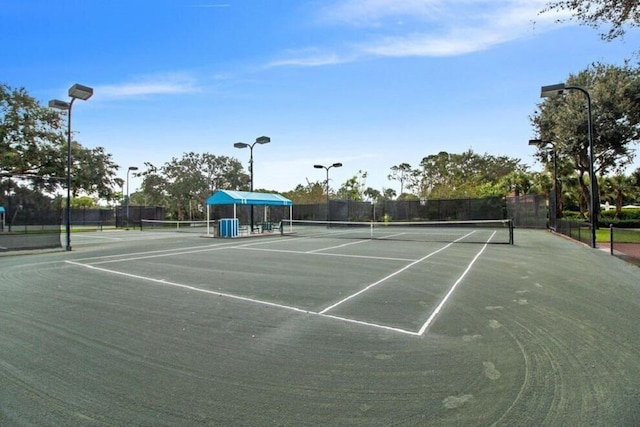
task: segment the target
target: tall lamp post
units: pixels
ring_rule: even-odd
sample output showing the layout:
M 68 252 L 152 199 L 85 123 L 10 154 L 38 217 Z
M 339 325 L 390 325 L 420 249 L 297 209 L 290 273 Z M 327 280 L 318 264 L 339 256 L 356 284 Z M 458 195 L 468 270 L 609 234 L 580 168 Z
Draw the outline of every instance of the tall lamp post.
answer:
M 555 205 L 554 212 L 554 217 L 552 218 L 553 222 L 553 226 L 554 232 L 557 224 L 558 212 L 558 193 L 557 162 L 557 158 L 556 143 L 549 141 L 545 141 L 538 139 L 530 139 L 528 145 L 532 146 L 536 146 L 539 148 L 543 148 L 549 145 L 552 147 L 553 163 L 553 178 L 554 200 Z
M 127 175 L 126 188 L 127 192 L 126 209 L 126 227 L 128 230 L 129 224 L 129 208 L 130 204 L 129 193 L 129 172 L 138 170 L 138 167 L 134 166 L 130 166 L 127 171 Z
M 342 167 L 342 163 L 337 162 L 339 163 L 334 163 L 330 166 L 326 166 L 318 164 L 314 165 L 314 168 L 321 169 L 325 168 L 326 172 L 326 215 L 327 221 L 330 221 L 329 197 L 329 169 L 333 168 Z
M 550 85 L 541 87 L 541 98 L 560 96 L 566 90 L 576 90 L 580 92 L 586 97 L 588 114 L 587 118 L 588 124 L 589 164 L 590 192 L 590 208 L 591 216 L 590 221 L 591 247 L 596 249 L 596 235 L 597 215 L 596 210 L 598 207 L 596 206 L 597 186 L 596 177 L 594 171 L 594 153 L 593 134 L 592 115 L 591 98 L 589 92 L 585 89 L 579 86 L 573 85 L 567 85 L 560 83 L 561 84 Z
M 71 99 L 70 102 L 63 101 L 55 99 L 49 101 L 49 107 L 68 111 L 67 116 L 67 159 L 66 182 L 67 189 L 66 212 L 66 250 L 71 252 L 70 221 L 71 211 L 70 207 L 71 193 L 71 144 L 72 140 L 71 123 L 73 102 L 77 99 L 85 101 L 89 99 L 93 94 L 93 88 L 77 84 L 75 84 L 69 88 L 68 95 Z
M 234 143 L 235 148 L 250 148 L 250 160 L 249 164 L 250 176 L 250 191 L 253 192 L 254 190 L 253 153 L 253 149 L 256 144 L 266 144 L 271 141 L 269 137 L 265 136 L 257 137 L 256 140 L 253 144 L 249 144 L 241 142 Z M 254 230 L 254 208 L 252 203 L 250 206 L 250 218 L 251 234 Z

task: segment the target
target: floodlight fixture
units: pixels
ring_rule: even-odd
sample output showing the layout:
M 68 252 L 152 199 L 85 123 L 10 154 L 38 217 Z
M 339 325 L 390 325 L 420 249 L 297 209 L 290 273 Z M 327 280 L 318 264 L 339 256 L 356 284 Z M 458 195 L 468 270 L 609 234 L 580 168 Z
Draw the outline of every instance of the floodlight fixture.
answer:
M 93 95 L 93 88 L 79 84 L 75 84 L 69 89 L 68 93 L 69 97 L 74 99 L 87 100 Z
M 541 87 L 541 96 L 542 98 L 553 97 L 561 95 L 564 91 L 566 89 L 567 89 L 564 83 L 559 83 L 561 84 L 550 85 Z
M 56 99 L 54 99 L 49 101 L 48 106 L 51 108 L 53 108 L 61 110 L 69 110 L 70 108 L 70 103 Z

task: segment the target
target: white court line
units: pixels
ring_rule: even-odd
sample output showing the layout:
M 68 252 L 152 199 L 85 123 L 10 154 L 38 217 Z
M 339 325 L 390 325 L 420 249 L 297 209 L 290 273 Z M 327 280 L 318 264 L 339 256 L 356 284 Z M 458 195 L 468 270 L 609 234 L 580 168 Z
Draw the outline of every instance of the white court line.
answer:
M 65 261 L 66 263 L 91 269 L 109 273 L 147 281 L 162 285 L 171 286 L 198 292 L 234 299 L 255 303 L 258 303 L 303 313 L 313 313 L 306 310 L 300 309 L 295 307 L 244 297 L 204 289 L 168 281 L 161 279 L 157 279 L 149 277 L 111 270 L 89 264 L 84 264 L 72 261 Z
M 435 318 L 439 313 L 449 298 L 453 293 L 457 286 L 461 283 L 463 279 L 468 273 L 476 261 L 484 251 L 487 247 L 489 243 L 496 233 L 495 230 L 482 248 L 469 264 L 464 272 L 452 286 L 440 303 L 436 308 L 431 315 L 423 325 L 417 334 L 421 335 L 424 334 Z
M 73 240 L 81 239 L 79 240 L 86 239 L 98 239 L 109 240 L 122 241 L 126 240 L 126 239 L 118 237 L 106 237 L 102 236 L 88 235 L 81 233 L 74 233 L 73 238 L 75 239 Z
M 170 286 L 211 295 L 264 305 L 306 314 L 329 318 L 346 322 L 358 324 L 380 329 L 389 330 L 413 336 L 417 335 L 416 332 L 406 330 L 399 328 L 382 325 L 324 314 L 295 307 L 271 302 L 214 291 L 209 290 L 159 279 L 111 270 L 93 265 L 80 263 L 66 260 L 66 263 L 108 273 L 151 282 L 158 285 Z
M 336 254 L 328 253 L 319 253 L 315 251 L 297 251 L 291 250 L 269 249 L 261 248 L 233 247 L 233 249 L 250 250 L 256 251 L 273 252 L 289 253 L 294 254 L 311 255 L 324 256 L 334 257 L 357 258 L 364 259 L 387 260 L 394 261 L 411 262 L 416 260 L 414 259 L 401 258 L 391 257 L 370 256 L 364 255 Z
M 77 259 L 76 261 L 81 261 L 104 260 L 102 261 L 92 262 L 92 264 L 100 264 L 124 261 L 135 260 L 186 254 L 218 250 L 228 248 L 240 248 L 247 246 L 269 243 L 266 241 L 262 242 L 246 243 L 238 246 L 237 242 L 222 242 L 204 246 L 195 246 L 183 248 L 175 248 L 159 250 L 138 252 L 101 256 L 89 257 Z
M 317 253 L 323 251 L 340 248 L 358 244 L 361 244 L 368 241 L 369 240 L 362 240 L 364 241 L 359 241 L 342 244 L 340 245 L 323 248 L 318 249 L 309 251 L 306 252 L 308 253 Z
M 399 274 L 413 266 L 444 250 L 446 249 L 458 241 L 467 237 L 470 233 L 452 242 L 433 252 L 432 252 L 421 258 L 412 262 L 404 267 L 377 281 L 367 286 L 354 294 L 350 295 L 334 304 L 319 312 L 323 314 L 332 309 L 369 290 L 375 287 L 389 279 Z
M 213 295 L 257 304 L 261 304 L 288 310 L 332 319 L 400 333 L 413 336 L 422 336 L 428 329 L 431 324 L 442 309 L 454 291 L 471 269 L 477 260 L 487 247 L 489 243 L 496 233 L 494 232 L 479 252 L 478 252 L 462 274 L 451 287 L 445 296 L 418 332 L 407 330 L 400 328 L 331 315 L 325 312 L 329 310 L 387 279 L 396 275 L 423 260 L 445 249 L 453 244 L 469 235 L 470 233 L 414 262 L 397 271 L 351 296 L 346 298 L 338 303 L 319 312 L 316 312 L 276 303 L 214 291 L 154 278 L 116 271 L 68 260 L 64 262 L 74 265 L 104 272 L 152 282 L 156 284 L 181 288 Z M 249 245 L 250 244 L 238 246 L 240 247 Z M 329 255 L 327 254 L 316 254 L 319 255 Z

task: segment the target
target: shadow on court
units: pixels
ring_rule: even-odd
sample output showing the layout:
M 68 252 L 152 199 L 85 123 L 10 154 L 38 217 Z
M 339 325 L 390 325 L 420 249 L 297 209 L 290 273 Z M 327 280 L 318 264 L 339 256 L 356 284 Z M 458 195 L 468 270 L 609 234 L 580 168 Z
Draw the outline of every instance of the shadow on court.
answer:
M 0 257 L 0 425 L 433 425 L 549 425 L 640 426 L 640 269 L 610 255 L 542 231 L 516 230 L 515 245 L 496 245 L 302 238 L 277 236 L 261 239 L 214 239 L 185 234 L 97 233 L 74 242 L 74 251 Z

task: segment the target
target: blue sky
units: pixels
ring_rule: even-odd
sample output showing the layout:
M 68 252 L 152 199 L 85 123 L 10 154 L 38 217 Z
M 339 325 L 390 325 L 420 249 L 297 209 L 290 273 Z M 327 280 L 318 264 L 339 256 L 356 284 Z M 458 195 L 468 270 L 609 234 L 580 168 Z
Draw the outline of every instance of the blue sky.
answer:
M 251 143 L 262 134 L 271 137 L 271 144 L 254 147 L 255 187 L 289 192 L 298 184 L 325 180 L 325 171 L 312 168 L 314 164 L 344 163 L 342 168 L 330 170 L 333 189 L 360 171 L 367 171 L 366 187 L 399 189 L 399 183 L 386 180 L 390 167 L 405 162 L 416 167 L 423 157 L 443 151 L 460 154 L 464 150 L 519 158 L 537 170 L 528 140 L 536 136 L 529 120 L 539 101 L 540 86 L 564 82 L 569 74 L 579 72 L 595 61 L 620 64 L 640 47 L 640 30 L 631 30 L 623 39 L 604 43 L 596 30 L 574 24 L 557 24 L 557 15 L 539 15 L 545 0 L 139 0 L 0 0 L 2 81 L 13 87 L 24 87 L 45 105 L 52 98 L 66 99 L 67 89 L 75 82 L 95 88 L 92 99 L 74 104 L 72 125 L 79 141 L 87 147 L 103 146 L 121 167 L 119 174 L 125 179 L 127 167 L 150 162 L 158 166 L 189 151 L 237 157 L 248 170 L 249 151 L 233 148 L 235 141 Z M 138 178 L 130 178 L 131 192 L 140 184 Z

